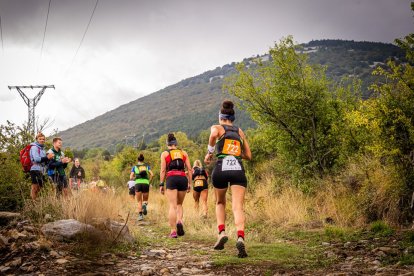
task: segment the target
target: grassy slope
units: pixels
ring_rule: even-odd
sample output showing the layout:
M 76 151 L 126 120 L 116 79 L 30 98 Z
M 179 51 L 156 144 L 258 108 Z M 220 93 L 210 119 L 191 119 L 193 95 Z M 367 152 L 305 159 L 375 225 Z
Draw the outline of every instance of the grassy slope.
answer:
M 65 142 L 65 146 L 78 149 L 96 147 L 114 148 L 119 143 L 123 142 L 125 136 L 133 134 L 140 137 L 144 134 L 147 143 L 170 131 L 185 131 L 190 137 L 194 137 L 201 131 L 207 128 L 217 120 L 217 113 L 221 101 L 229 96 L 222 89 L 223 81 L 221 77 L 225 77 L 235 73 L 234 63 L 215 69 L 194 77 L 186 79 L 176 84 L 126 104 L 95 118 L 60 133 Z M 402 51 L 390 44 L 330 40 L 328 41 L 314 41 L 305 46 L 319 47 L 319 51 L 309 54 L 310 62 L 327 65 L 327 74 L 335 80 L 345 76 L 355 75 L 363 79 L 364 96 L 368 96 L 367 86 L 372 80 L 370 65 L 374 62 L 385 62 L 388 57 L 395 56 L 402 59 Z M 255 125 L 244 112 L 236 111 L 242 128 L 251 127 Z M 252 59 L 243 60 L 248 64 Z

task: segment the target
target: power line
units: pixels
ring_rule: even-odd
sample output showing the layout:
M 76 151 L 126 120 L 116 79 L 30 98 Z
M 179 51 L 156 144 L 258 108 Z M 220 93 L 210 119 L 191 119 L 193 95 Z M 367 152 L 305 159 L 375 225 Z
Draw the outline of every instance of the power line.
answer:
M 41 48 L 40 56 L 39 60 L 39 64 L 40 66 L 40 62 L 42 58 L 43 51 L 45 39 L 46 33 L 48 23 L 49 11 L 50 13 L 51 0 L 49 0 L 49 3 L 47 13 L 45 25 L 43 37 Z
M 1 14 L 0 17 L 0 35 L 1 39 L 2 51 L 4 54 L 4 49 L 3 36 L 2 25 Z
M 99 0 L 96 0 L 96 2 L 93 10 L 88 23 L 85 30 L 79 45 L 71 62 L 67 70 L 67 72 L 68 72 L 73 63 L 76 58 L 79 51 L 82 45 L 85 38 L 87 32 L 91 23 L 93 17 L 98 4 Z

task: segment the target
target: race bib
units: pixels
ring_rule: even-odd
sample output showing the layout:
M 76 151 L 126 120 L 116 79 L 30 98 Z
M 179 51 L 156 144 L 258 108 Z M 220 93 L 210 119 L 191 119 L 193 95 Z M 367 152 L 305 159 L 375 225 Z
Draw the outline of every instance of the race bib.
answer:
M 236 156 L 240 156 L 241 154 L 241 146 L 239 141 L 231 139 L 225 139 L 223 148 L 222 152 L 225 154 Z
M 223 158 L 222 165 L 222 171 L 231 171 L 231 170 L 235 171 L 242 170 L 242 168 L 238 160 L 233 156 L 227 156 Z
M 194 187 L 203 187 L 204 185 L 204 181 L 200 179 L 201 180 L 195 180 L 194 185 Z

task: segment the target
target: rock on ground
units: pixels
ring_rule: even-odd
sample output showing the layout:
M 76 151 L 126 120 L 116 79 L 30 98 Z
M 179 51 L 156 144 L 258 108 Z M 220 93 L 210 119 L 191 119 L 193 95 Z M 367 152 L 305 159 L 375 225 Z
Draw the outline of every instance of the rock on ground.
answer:
M 86 233 L 99 235 L 99 231 L 94 227 L 90 225 L 82 223 L 74 219 L 68 219 L 64 220 L 61 220 L 45 224 L 41 229 L 42 233 L 48 238 L 60 241 L 67 240 L 73 240 L 77 238 L 81 235 Z
M 6 212 L 0 212 L 0 226 L 2 226 L 6 225 L 11 221 L 15 219 L 20 217 L 20 213 Z

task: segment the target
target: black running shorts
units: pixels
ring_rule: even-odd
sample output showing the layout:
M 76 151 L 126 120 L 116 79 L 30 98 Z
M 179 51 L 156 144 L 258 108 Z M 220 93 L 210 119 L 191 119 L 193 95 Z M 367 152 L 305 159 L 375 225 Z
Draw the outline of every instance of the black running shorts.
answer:
M 142 193 L 149 193 L 149 184 L 145 184 L 139 183 L 141 184 L 136 184 L 135 187 L 135 192 L 137 193 L 141 192 Z
M 203 179 L 195 179 L 197 180 L 193 180 L 193 187 L 194 191 L 199 192 L 204 191 L 202 190 L 208 189 L 208 184 L 207 180 Z
M 134 186 L 130 188 L 129 189 L 129 195 L 135 195 L 135 186 Z
M 245 187 L 247 187 L 247 180 L 243 166 L 241 161 L 238 161 L 241 168 L 240 170 L 223 170 L 223 159 L 218 159 L 216 163 L 215 167 L 212 173 L 212 182 L 214 187 L 218 189 L 223 189 L 227 188 L 229 184 L 232 185 L 239 185 Z
M 182 191 L 186 191 L 188 188 L 188 180 L 186 176 L 168 176 L 166 180 L 166 189 Z
M 43 185 L 46 179 L 41 171 L 33 170 L 31 171 L 30 172 L 31 180 L 32 184 L 39 185 L 41 187 L 43 187 Z

